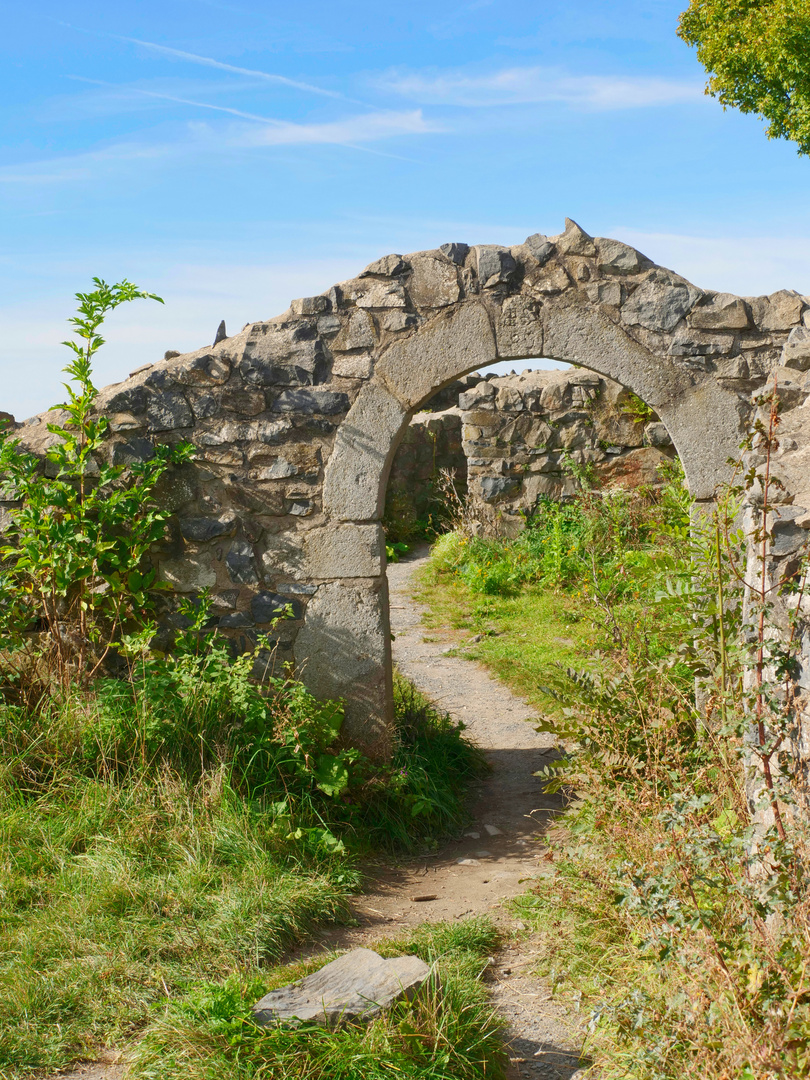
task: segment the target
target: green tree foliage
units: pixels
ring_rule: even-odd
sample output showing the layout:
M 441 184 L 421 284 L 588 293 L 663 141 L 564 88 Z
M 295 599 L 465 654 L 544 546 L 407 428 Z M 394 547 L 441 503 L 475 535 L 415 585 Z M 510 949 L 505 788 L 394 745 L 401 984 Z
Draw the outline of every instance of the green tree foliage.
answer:
M 770 138 L 787 138 L 797 143 L 801 154 L 810 154 L 810 0 L 691 0 L 690 7 L 680 16 L 678 34 L 686 43 L 696 47 L 698 58 L 710 75 L 706 90 L 725 106 L 733 106 L 745 113 L 756 113 L 768 122 L 767 133 Z

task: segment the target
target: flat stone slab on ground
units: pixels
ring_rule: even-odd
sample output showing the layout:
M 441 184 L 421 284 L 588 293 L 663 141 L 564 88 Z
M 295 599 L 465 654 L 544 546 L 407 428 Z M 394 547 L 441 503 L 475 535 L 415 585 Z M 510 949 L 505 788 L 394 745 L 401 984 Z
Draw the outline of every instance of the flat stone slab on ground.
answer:
M 263 1026 L 292 1021 L 304 1022 L 310 1021 L 333 1027 L 358 1019 L 370 1020 L 396 1001 L 413 998 L 430 974 L 430 966 L 416 956 L 398 957 L 386 960 L 370 949 L 360 948 L 345 954 L 304 979 L 270 992 L 254 1005 L 252 1010 L 255 1021 Z

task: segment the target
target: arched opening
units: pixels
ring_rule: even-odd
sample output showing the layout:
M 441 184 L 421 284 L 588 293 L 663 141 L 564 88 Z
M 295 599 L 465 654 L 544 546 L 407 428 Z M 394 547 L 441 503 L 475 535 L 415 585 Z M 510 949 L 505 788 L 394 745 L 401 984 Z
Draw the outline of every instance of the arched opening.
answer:
M 357 717 L 363 716 L 363 732 L 351 736 L 383 746 L 389 726 L 392 695 L 390 632 L 381 522 L 392 461 L 414 412 L 455 380 L 501 359 L 519 362 L 543 355 L 603 375 L 648 404 L 658 414 L 682 461 L 690 489 L 697 499 L 709 500 L 739 442 L 740 413 L 736 396 L 713 380 L 702 379 L 667 354 L 652 354 L 598 306 L 562 296 L 543 306 L 523 295 L 500 297 L 496 316 L 479 300 L 470 300 L 441 312 L 405 340 L 394 342 L 382 353 L 372 378 L 363 386 L 336 436 L 334 451 L 325 472 L 323 507 L 346 537 L 363 535 L 378 551 L 379 571 L 374 580 L 359 584 L 343 597 L 359 615 L 360 637 L 352 642 L 353 655 L 364 657 L 347 678 L 323 677 L 314 685 L 317 693 L 341 691 L 357 701 Z M 323 661 L 334 654 L 336 618 L 344 635 L 347 629 L 346 612 L 315 603 L 314 620 L 303 628 L 296 654 Z M 706 439 L 707 417 L 713 418 L 713 438 Z

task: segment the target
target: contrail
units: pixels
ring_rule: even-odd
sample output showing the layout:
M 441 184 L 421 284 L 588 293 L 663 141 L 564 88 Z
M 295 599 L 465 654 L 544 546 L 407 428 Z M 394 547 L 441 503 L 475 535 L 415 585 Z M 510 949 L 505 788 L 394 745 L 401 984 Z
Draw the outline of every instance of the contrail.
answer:
M 322 96 L 351 102 L 357 104 L 365 105 L 338 92 L 329 90 L 273 73 L 232 65 L 207 57 L 139 39 L 117 35 L 108 35 L 122 41 L 134 44 L 193 63 L 251 77 L 258 78 Z

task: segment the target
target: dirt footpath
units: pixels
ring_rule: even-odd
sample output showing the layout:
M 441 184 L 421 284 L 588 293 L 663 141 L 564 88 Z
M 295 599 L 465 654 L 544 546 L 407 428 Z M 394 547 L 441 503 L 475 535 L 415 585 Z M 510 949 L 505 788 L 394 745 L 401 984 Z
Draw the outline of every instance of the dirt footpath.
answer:
M 537 733 L 528 721 L 537 716 L 528 705 L 474 662 L 446 655 L 451 640 L 425 640 L 421 606 L 412 599 L 415 576 L 428 559 L 424 551 L 416 556 L 388 567 L 394 659 L 400 670 L 429 698 L 456 720 L 463 720 L 472 738 L 485 750 L 493 772 L 477 786 L 473 808 L 474 822 L 464 837 L 443 847 L 437 854 L 381 870 L 354 908 L 361 926 L 351 930 L 332 929 L 323 935 L 322 944 L 329 948 L 357 947 L 421 922 L 461 918 L 486 912 L 508 932 L 511 941 L 497 958 L 493 969 L 495 1005 L 509 1020 L 513 1078 L 571 1080 L 578 1074 L 582 1018 L 551 999 L 547 986 L 524 973 L 533 966 L 535 949 L 503 902 L 526 891 L 531 878 L 548 870 L 542 837 L 560 801 L 544 794 L 534 773 L 548 763 L 554 751 L 553 736 Z M 433 629 L 430 638 L 441 636 Z

